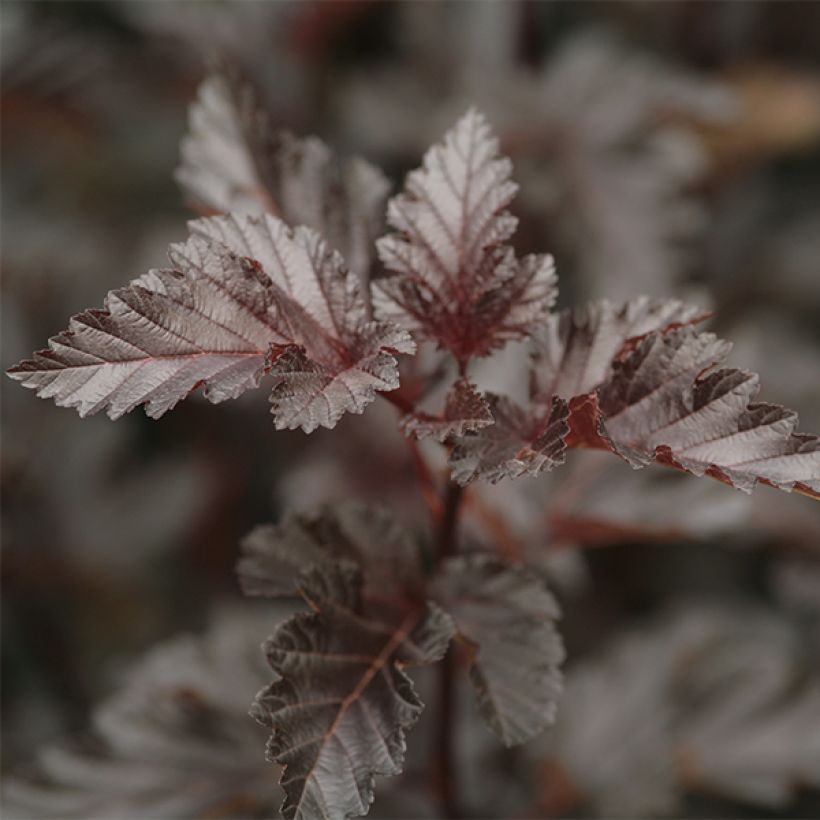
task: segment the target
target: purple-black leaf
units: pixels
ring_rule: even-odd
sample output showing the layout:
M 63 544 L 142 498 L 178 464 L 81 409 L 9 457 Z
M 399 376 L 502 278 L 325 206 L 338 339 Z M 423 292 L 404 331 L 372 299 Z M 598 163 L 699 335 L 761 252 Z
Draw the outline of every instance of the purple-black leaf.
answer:
M 265 525 L 255 528 L 244 540 L 242 546 L 243 555 L 237 566 L 240 583 L 245 594 L 271 597 L 294 594 L 299 576 L 317 564 L 344 560 L 365 568 L 365 597 L 403 607 L 408 599 L 423 596 L 422 565 L 417 546 L 409 533 L 383 508 L 354 503 L 344 503 L 326 507 L 314 513 L 290 513 L 278 525 Z
M 72 318 L 68 330 L 49 340 L 49 347 L 11 369 L 9 375 L 44 398 L 54 398 L 58 405 L 76 408 L 82 417 L 105 409 L 113 420 L 144 403 L 148 415 L 156 419 L 201 384 L 207 398 L 215 404 L 259 385 L 259 379 L 288 340 L 277 326 L 274 308 L 277 299 L 273 287 L 250 261 L 195 240 L 186 249 L 200 260 L 199 266 L 183 264 L 176 270 L 151 271 L 150 276 L 108 294 L 103 310 L 88 310 Z M 218 286 L 210 277 L 211 271 L 218 271 Z
M 281 625 L 266 644 L 266 652 L 277 679 L 258 695 L 252 714 L 273 731 L 268 747 L 268 757 L 286 767 L 281 781 L 287 796 L 282 810 L 285 818 L 343 818 L 365 814 L 373 798 L 373 776 L 400 773 L 405 751 L 404 733 L 420 715 L 422 704 L 402 666 L 433 663 L 443 657 L 453 632 L 452 619 L 427 600 L 419 551 L 412 538 L 385 510 L 347 503 L 312 514 L 290 515 L 279 526 L 256 529 L 245 541 L 237 572 L 247 594 L 274 596 L 299 592 L 313 612 L 297 615 Z
M 264 612 L 222 611 L 206 635 L 180 635 L 154 648 L 128 671 L 119 690 L 94 709 L 91 736 L 44 748 L 31 774 L 8 777 L 3 784 L 4 816 L 23 818 L 76 818 L 82 820 L 117 818 L 185 818 L 224 817 L 226 806 L 239 805 L 251 815 L 272 816 L 276 800 L 271 794 L 270 771 L 259 751 L 265 735 L 247 716 L 247 699 L 266 682 L 266 664 L 259 645 L 270 618 L 288 611 L 277 604 Z
M 508 746 L 524 742 L 553 722 L 562 686 L 562 678 L 559 666 L 564 657 L 563 645 L 554 624 L 559 616 L 558 604 L 539 579 L 521 566 L 508 565 L 490 556 L 471 555 L 452 558 L 433 582 L 433 596 L 453 618 L 457 632 L 474 648 L 470 677 L 478 699 L 479 710 L 490 728 Z
M 287 795 L 281 811 L 286 818 L 326 818 L 336 820 L 366 814 L 374 797 L 374 776 L 395 775 L 402 771 L 405 749 L 405 732 L 415 723 L 424 707 L 402 666 L 439 661 L 446 650 L 452 633 L 452 620 L 434 605 L 419 603 L 407 608 L 400 619 L 383 621 L 364 611 L 362 571 L 353 564 L 346 561 L 315 566 L 300 578 L 300 591 L 314 612 L 296 615 L 281 625 L 265 645 L 268 661 L 280 678 L 259 693 L 251 714 L 273 732 L 268 744 L 268 758 L 285 766 L 280 782 Z

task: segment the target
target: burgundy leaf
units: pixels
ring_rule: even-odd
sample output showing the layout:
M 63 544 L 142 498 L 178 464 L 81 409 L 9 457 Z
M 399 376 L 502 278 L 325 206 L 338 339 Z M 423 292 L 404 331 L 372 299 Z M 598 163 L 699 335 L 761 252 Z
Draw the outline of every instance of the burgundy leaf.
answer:
M 433 583 L 434 597 L 453 618 L 457 631 L 474 649 L 470 678 L 477 695 L 480 712 L 494 733 L 508 746 L 524 742 L 553 722 L 562 682 L 559 666 L 564 657 L 563 645 L 554 625 L 559 615 L 557 603 L 541 581 L 523 567 L 508 565 L 490 556 L 457 556 L 445 565 Z
M 572 397 L 587 393 L 603 382 L 610 373 L 612 364 L 628 341 L 645 335 L 650 332 L 664 330 L 701 321 L 709 315 L 705 311 L 678 301 L 640 297 L 618 305 L 605 300 L 589 303 L 573 310 L 569 309 L 551 315 L 543 328 L 535 337 L 532 376 L 534 394 L 541 396 L 558 395 L 568 400 Z
M 466 362 L 470 357 L 485 355 L 508 340 L 521 338 L 545 318 L 557 295 L 554 265 L 550 256 L 530 256 L 520 260 L 506 243 L 515 231 L 516 219 L 506 210 L 518 187 L 510 180 L 511 162 L 498 156 L 498 144 L 482 114 L 470 109 L 444 138 L 444 142 L 428 150 L 422 168 L 409 174 L 404 192 L 389 201 L 388 222 L 397 232 L 378 240 L 379 255 L 390 272 L 377 281 L 377 306 L 387 315 L 399 317 L 406 326 L 450 350 L 459 361 Z
M 399 425 L 405 434 L 418 439 L 434 438 L 442 442 L 453 436 L 461 436 L 468 432 L 475 431 L 493 423 L 493 418 L 486 400 L 472 383 L 461 377 L 452 386 L 446 396 L 444 412 L 441 416 L 432 415 L 419 410 L 402 418 Z
M 380 170 L 358 157 L 341 160 L 317 137 L 299 138 L 285 131 L 276 131 L 250 84 L 231 71 L 222 71 L 207 78 L 201 85 L 197 101 L 190 106 L 190 133 L 181 144 L 182 162 L 175 175 L 192 207 L 201 212 L 258 214 L 267 210 L 292 226 L 304 224 L 318 231 L 333 249 L 339 251 L 367 290 L 374 241 L 384 227 L 384 203 L 390 186 Z
M 393 325 L 368 321 L 355 277 L 348 273 L 339 254 L 330 251 L 317 234 L 306 228 L 290 229 L 272 216 L 215 218 L 191 223 L 192 238 L 185 244 L 172 246 L 169 255 L 176 270 L 151 272 L 128 287 L 109 294 L 103 311 L 87 311 L 72 319 L 69 330 L 50 340 L 50 348 L 8 371 L 12 377 L 63 406 L 76 407 L 82 416 L 106 408 L 113 419 L 143 403 L 151 416 L 157 418 L 201 384 L 209 401 L 220 402 L 258 385 L 261 375 L 271 368 L 276 381 L 271 398 L 277 429 L 301 427 L 308 433 L 320 425 L 332 427 L 344 412 L 361 412 L 379 390 L 393 390 L 399 385 L 395 353 L 414 351 L 410 336 Z
M 279 212 L 279 206 L 273 196 L 275 173 L 274 160 L 278 146 L 266 112 L 262 108 L 252 87 L 231 70 L 215 72 L 203 81 L 198 90 L 197 99 L 189 107 L 189 132 L 180 143 L 181 163 L 174 174 L 189 205 L 198 211 L 205 213 L 235 211 L 248 213 Z
M 735 369 L 715 369 L 727 355 L 731 346 L 708 333 L 698 334 L 688 328 L 647 336 L 627 358 L 614 364 L 611 378 L 598 389 L 597 402 L 606 436 L 598 443 L 617 452 L 637 467 L 655 460 L 697 475 L 708 474 L 749 493 L 759 480 L 785 490 L 795 489 L 820 498 L 820 440 L 815 436 L 796 433 L 797 414 L 780 406 L 752 402 L 759 389 L 758 375 Z
M 418 548 L 411 536 L 385 509 L 356 503 L 345 503 L 323 508 L 315 513 L 289 514 L 279 524 L 256 527 L 244 540 L 242 546 L 243 556 L 236 567 L 244 594 L 272 597 L 293 594 L 300 575 L 314 566 L 332 561 L 346 560 L 366 569 L 364 591 L 365 599 L 382 603 L 386 600 L 396 607 L 404 607 L 408 598 L 420 599 L 423 586 L 422 565 Z
M 9 370 L 9 375 L 44 398 L 54 398 L 58 405 L 76 408 L 82 417 L 105 409 L 113 420 L 143 403 L 149 416 L 158 418 L 199 385 L 204 386 L 204 396 L 214 403 L 233 397 L 256 385 L 288 340 L 280 330 L 275 314 L 276 294 L 269 280 L 249 261 L 194 239 L 187 247 L 187 252 L 197 254 L 203 267 L 191 266 L 178 257 L 179 269 L 152 271 L 149 278 L 108 294 L 104 309 L 84 311 L 71 319 L 69 329 L 49 340 L 49 347 Z M 219 270 L 218 280 L 212 280 L 202 270 Z
M 394 390 L 399 383 L 395 353 L 414 353 L 415 347 L 407 333 L 391 323 L 369 321 L 356 277 L 348 273 L 339 254 L 330 251 L 317 234 L 304 227 L 292 232 L 280 221 L 267 216 L 247 217 L 230 215 L 195 221 L 190 226 L 192 233 L 223 244 L 237 254 L 252 257 L 268 275 L 292 300 L 289 318 L 292 329 L 291 339 L 298 348 L 292 349 L 278 361 L 273 373 L 276 382 L 271 395 L 272 410 L 278 429 L 301 427 L 308 433 L 318 426 L 333 427 L 344 412 L 361 412 L 373 399 L 375 391 Z
M 220 608 L 207 634 L 179 635 L 155 647 L 121 674 L 121 687 L 94 708 L 91 724 L 81 737 L 47 746 L 37 755 L 36 763 L 18 776 L 3 778 L 3 816 L 19 818 L 74 818 L 79 820 L 224 817 L 226 806 L 239 805 L 250 815 L 271 817 L 275 810 L 275 798 L 271 793 L 271 773 L 260 752 L 265 733 L 247 717 L 247 698 L 267 681 L 269 673 L 259 645 L 270 618 L 289 609 L 281 604 L 261 612 Z
M 405 732 L 417 721 L 423 706 L 402 666 L 439 661 L 446 650 L 452 633 L 452 620 L 433 605 L 421 604 L 408 609 L 400 620 L 384 622 L 365 612 L 362 598 L 363 574 L 354 564 L 345 561 L 313 567 L 302 576 L 299 589 L 313 611 L 309 614 L 298 614 L 282 624 L 264 646 L 270 665 L 280 678 L 259 693 L 252 714 L 273 732 L 268 743 L 268 758 L 285 766 L 280 782 L 287 795 L 281 811 L 286 818 L 324 817 L 333 820 L 366 814 L 373 799 L 375 775 L 396 775 L 402 770 L 406 745 Z
M 565 439 L 569 429 L 567 422 L 568 409 L 566 402 L 556 396 L 548 405 L 535 404 L 531 409 L 524 410 L 506 397 L 491 394 L 487 396 L 494 423 L 474 433 L 465 435 L 457 439 L 450 458 L 453 479 L 463 486 L 477 478 L 496 483 L 505 478 L 514 478 L 526 475 L 535 476 L 563 463 L 565 456 Z

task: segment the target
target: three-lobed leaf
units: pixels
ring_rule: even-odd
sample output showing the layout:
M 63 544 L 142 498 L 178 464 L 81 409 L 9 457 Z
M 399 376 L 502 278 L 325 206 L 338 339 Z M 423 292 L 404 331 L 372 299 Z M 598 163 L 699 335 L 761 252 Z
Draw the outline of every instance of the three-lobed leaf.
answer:
M 698 334 L 691 326 L 706 317 L 704 312 L 675 300 L 651 300 L 644 297 L 617 306 L 605 301 L 551 315 L 534 339 L 528 406 L 519 407 L 506 398 L 488 396 L 495 424 L 456 439 L 450 461 L 455 480 L 463 484 L 477 478 L 493 481 L 525 474 L 533 475 L 562 461 L 565 447 L 589 446 L 613 451 L 638 468 L 654 461 L 698 475 L 709 475 L 747 492 L 759 482 L 820 497 L 820 444 L 816 436 L 796 433 L 797 415 L 783 407 L 755 402 L 759 378 L 753 373 L 720 367 L 732 346 L 709 333 Z M 545 444 L 549 458 L 542 458 Z
M 401 620 L 385 623 L 365 614 L 362 599 L 362 571 L 350 562 L 318 565 L 301 577 L 300 591 L 313 610 L 312 614 L 297 614 L 280 626 L 265 645 L 268 662 L 280 678 L 259 693 L 252 714 L 273 732 L 268 744 L 268 757 L 284 766 L 281 782 L 287 796 L 281 810 L 286 819 L 324 817 L 335 820 L 366 814 L 373 799 L 375 775 L 395 775 L 402 771 L 405 749 L 405 732 L 415 723 L 424 707 L 402 667 L 409 663 L 432 663 L 444 654 L 452 632 L 451 620 L 439 610 L 426 604 L 409 610 Z
M 282 812 L 288 818 L 345 818 L 366 813 L 373 798 L 374 776 L 399 774 L 403 765 L 406 731 L 415 723 L 423 707 L 403 666 L 433 663 L 444 655 L 453 632 L 452 619 L 437 606 L 426 601 L 419 551 L 407 532 L 382 510 L 349 504 L 311 514 L 291 515 L 276 527 L 257 528 L 246 540 L 238 570 L 243 587 L 249 594 L 278 595 L 299 592 L 312 611 L 298 614 L 278 627 L 265 646 L 267 658 L 278 678 L 258 695 L 252 714 L 272 731 L 267 755 L 285 767 L 281 781 L 287 795 Z
M 687 328 L 647 337 L 623 361 L 615 363 L 611 378 L 599 388 L 596 398 L 604 434 L 598 440 L 637 467 L 655 461 L 698 475 L 708 474 L 748 493 L 760 481 L 782 489 L 795 489 L 820 498 L 820 438 L 796 432 L 797 414 L 782 407 L 753 401 L 759 389 L 759 376 L 746 371 L 720 367 L 731 346 L 708 333 L 698 334 Z
M 390 184 L 379 169 L 359 157 L 340 159 L 317 137 L 299 138 L 286 131 L 277 131 L 252 86 L 228 67 L 214 73 L 203 82 L 189 112 L 189 133 L 181 143 L 181 162 L 175 174 L 189 204 L 206 215 L 231 213 L 256 215 L 265 212 L 278 216 L 291 226 L 306 225 L 319 232 L 331 247 L 340 252 L 367 291 L 374 252 L 374 242 L 384 226 L 384 205 Z
M 176 269 L 152 272 L 108 296 L 104 311 L 88 311 L 72 319 L 69 329 L 51 340 L 48 348 L 8 372 L 43 397 L 53 397 L 59 405 L 76 407 L 83 416 L 106 408 L 113 419 L 143 403 L 150 416 L 159 417 L 197 387 L 204 386 L 205 397 L 216 403 L 257 385 L 265 371 L 273 375 L 272 409 L 277 429 L 301 427 L 308 433 L 318 426 L 333 427 L 344 412 L 362 412 L 378 390 L 392 390 L 398 386 L 397 353 L 412 353 L 415 347 L 406 332 L 389 323 L 370 321 L 355 277 L 314 231 L 303 227 L 292 230 L 279 220 L 267 215 L 256 217 L 217 217 L 191 223 L 191 237 L 186 244 L 172 246 L 169 256 Z
M 422 167 L 408 175 L 404 192 L 389 200 L 388 221 L 394 232 L 377 241 L 379 254 L 388 271 L 375 282 L 379 310 L 449 350 L 462 364 L 475 356 L 483 356 L 512 339 L 524 338 L 548 313 L 558 294 L 553 259 L 547 255 L 517 258 L 508 243 L 518 222 L 507 209 L 518 187 L 510 179 L 512 167 L 508 159 L 499 156 L 498 143 L 482 114 L 471 108 L 425 157 Z

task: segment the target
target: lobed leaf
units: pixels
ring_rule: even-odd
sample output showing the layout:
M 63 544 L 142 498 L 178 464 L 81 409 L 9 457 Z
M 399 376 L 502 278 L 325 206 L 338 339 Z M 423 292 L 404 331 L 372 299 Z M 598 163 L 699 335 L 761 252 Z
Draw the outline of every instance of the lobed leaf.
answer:
M 466 433 L 476 431 L 493 423 L 493 418 L 487 401 L 472 383 L 464 378 L 460 378 L 451 386 L 446 395 L 443 415 L 437 416 L 418 410 L 400 419 L 400 427 L 405 435 L 421 440 L 432 437 L 442 442 L 453 436 L 462 436 Z
M 393 606 L 404 607 L 409 597 L 420 597 L 423 578 L 418 548 L 408 532 L 383 508 L 348 502 L 325 507 L 314 513 L 288 514 L 280 524 L 257 527 L 242 542 L 242 557 L 236 566 L 240 584 L 245 594 L 271 597 L 294 594 L 299 576 L 314 566 L 332 561 L 347 561 L 366 569 L 364 593 L 365 598 L 391 602 Z
M 652 299 L 643 296 L 616 305 L 604 299 L 573 309 L 569 309 L 550 315 L 543 327 L 534 337 L 532 371 L 533 393 L 539 396 L 557 395 L 568 400 L 575 396 L 587 393 L 603 382 L 611 372 L 612 364 L 627 343 L 651 332 L 661 331 L 702 321 L 709 313 L 674 299 Z
M 547 406 L 536 405 L 531 409 L 525 410 L 506 397 L 490 394 L 487 398 L 494 423 L 474 433 L 457 438 L 449 459 L 453 479 L 462 486 L 478 478 L 495 483 L 505 478 L 515 478 L 526 475 L 534 476 L 563 464 L 565 457 L 565 440 L 570 428 L 567 423 L 568 409 L 566 402 L 556 396 Z
M 613 361 L 640 338 L 650 332 L 685 325 L 702 320 L 706 313 L 676 300 L 656 300 L 641 297 L 617 306 L 605 300 L 594 302 L 574 311 L 568 310 L 549 315 L 534 336 L 528 406 L 522 409 L 506 397 L 488 397 L 494 424 L 457 438 L 450 460 L 454 479 L 462 485 L 479 478 L 495 483 L 506 477 L 534 476 L 563 463 L 565 445 L 602 438 L 599 415 L 595 406 L 577 397 L 601 383 L 611 371 Z
M 189 113 L 189 133 L 181 143 L 181 162 L 175 176 L 192 207 L 206 214 L 222 213 L 259 214 L 266 211 L 293 226 L 304 224 L 319 232 L 333 249 L 339 251 L 360 280 L 366 295 L 375 239 L 384 225 L 384 205 L 390 185 L 380 170 L 359 157 L 341 160 L 317 137 L 298 138 L 288 132 L 274 129 L 252 86 L 233 72 L 225 70 L 212 74 L 202 84 Z
M 472 647 L 474 657 L 469 677 L 476 692 L 480 712 L 491 729 L 508 746 L 524 742 L 553 722 L 562 684 L 559 666 L 564 657 L 563 645 L 554 625 L 559 613 L 557 603 L 539 579 L 522 567 L 509 565 L 489 556 L 472 555 L 455 557 L 447 563 L 433 583 L 434 597 L 453 617 L 457 631 Z
M 76 407 L 83 416 L 106 408 L 113 419 L 143 403 L 151 417 L 159 417 L 200 385 L 209 401 L 218 402 L 258 385 L 262 375 L 270 370 L 275 380 L 271 401 L 277 429 L 301 427 L 307 433 L 319 426 L 333 427 L 344 412 L 361 413 L 377 392 L 398 387 L 397 353 L 415 350 L 408 334 L 390 323 L 369 321 L 356 281 L 338 253 L 332 252 L 315 232 L 302 227 L 292 231 L 279 220 L 267 215 L 258 218 L 234 216 L 192 222 L 189 242 L 169 249 L 174 270 L 152 271 L 126 288 L 110 293 L 103 311 L 88 311 L 73 318 L 67 331 L 49 340 L 50 347 L 10 370 L 9 375 L 62 406 Z
M 388 202 L 388 222 L 396 232 L 378 240 L 378 252 L 389 273 L 376 281 L 378 306 L 387 315 L 398 317 L 407 326 L 451 351 L 463 363 L 471 357 L 485 355 L 509 340 L 525 337 L 535 325 L 545 318 L 557 295 L 556 278 L 551 256 L 530 256 L 520 260 L 506 243 L 515 231 L 516 219 L 506 210 L 518 188 L 510 179 L 511 161 L 498 155 L 498 143 L 482 114 L 471 108 L 445 136 L 443 143 L 428 150 L 421 168 L 408 175 L 404 192 Z
M 699 334 L 688 328 L 648 336 L 622 361 L 614 362 L 611 378 L 597 390 L 595 401 L 603 431 L 596 444 L 615 451 L 637 467 L 656 461 L 699 475 L 708 474 L 749 493 L 758 481 L 786 490 L 795 489 L 820 498 L 820 440 L 815 436 L 796 433 L 797 414 L 780 406 L 753 402 L 759 388 L 758 375 L 737 369 L 717 368 L 729 353 L 730 345 L 707 333 Z
M 174 175 L 189 205 L 196 210 L 207 214 L 233 211 L 245 213 L 279 212 L 279 207 L 273 197 L 274 161 L 277 147 L 267 114 L 262 107 L 253 88 L 230 69 L 213 73 L 202 82 L 197 93 L 197 99 L 190 105 L 188 115 L 189 131 L 180 144 L 181 162 Z
M 374 776 L 400 774 L 405 755 L 405 732 L 417 721 L 423 706 L 402 666 L 408 663 L 430 663 L 442 658 L 453 632 L 450 618 L 430 604 L 409 609 L 400 620 L 386 623 L 364 614 L 362 597 L 363 577 L 360 569 L 345 561 L 314 567 L 302 576 L 301 591 L 313 610 L 312 614 L 298 614 L 279 627 L 265 646 L 269 664 L 281 678 L 259 693 L 252 714 L 273 732 L 268 744 L 268 758 L 284 765 L 281 783 L 287 795 L 281 811 L 286 818 L 326 817 L 331 820 L 366 814 L 374 797 Z
M 202 267 L 182 263 L 177 270 L 152 271 L 149 278 L 108 294 L 104 309 L 84 311 L 71 319 L 68 329 L 49 340 L 49 347 L 9 370 L 9 375 L 44 398 L 53 398 L 58 405 L 76 408 L 82 417 L 105 409 L 113 420 L 144 403 L 148 415 L 157 419 L 198 386 L 203 386 L 206 398 L 215 403 L 234 397 L 257 384 L 287 341 L 275 318 L 276 294 L 270 284 L 248 260 L 236 257 L 225 250 L 194 242 L 188 250 L 199 255 Z M 218 285 L 205 271 L 218 271 Z
M 3 816 L 92 820 L 164 818 L 188 818 L 271 815 L 275 808 L 270 785 L 270 771 L 259 752 L 264 732 L 247 717 L 247 698 L 266 681 L 266 666 L 260 647 L 260 634 L 272 616 L 282 611 L 279 607 L 261 612 L 222 611 L 204 635 L 180 635 L 156 647 L 127 671 L 122 688 L 95 708 L 90 736 L 44 747 L 31 771 L 11 775 L 3 780 Z
M 345 503 L 313 514 L 289 515 L 279 526 L 258 528 L 245 540 L 238 570 L 243 590 L 249 594 L 272 596 L 298 592 L 313 612 L 297 615 L 280 626 L 266 644 L 267 659 L 278 678 L 258 695 L 252 714 L 273 731 L 268 747 L 269 758 L 286 766 L 281 782 L 287 794 L 282 813 L 288 818 L 343 818 L 366 813 L 373 798 L 373 776 L 400 773 L 405 752 L 405 732 L 417 719 L 423 706 L 402 666 L 432 663 L 442 658 L 453 632 L 452 619 L 428 601 L 419 551 L 411 536 L 383 509 Z

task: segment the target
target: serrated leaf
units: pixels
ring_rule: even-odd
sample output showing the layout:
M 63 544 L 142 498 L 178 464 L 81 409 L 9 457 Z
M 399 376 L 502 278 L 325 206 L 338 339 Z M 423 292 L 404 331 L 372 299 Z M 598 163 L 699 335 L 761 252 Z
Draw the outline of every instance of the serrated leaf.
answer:
M 339 251 L 360 280 L 366 295 L 374 242 L 384 225 L 384 204 L 390 186 L 380 170 L 359 157 L 341 160 L 316 136 L 301 139 L 285 131 L 276 131 L 250 84 L 228 69 L 212 75 L 203 82 L 189 113 L 189 133 L 181 144 L 181 164 L 175 175 L 188 200 L 199 212 L 255 214 L 269 212 L 293 226 L 304 224 L 319 232 L 333 249 Z
M 213 403 L 232 397 L 257 384 L 264 372 L 271 371 L 276 381 L 271 396 L 277 429 L 302 427 L 308 433 L 320 425 L 332 428 L 344 412 L 362 412 L 378 390 L 393 390 L 399 385 L 395 353 L 415 350 L 408 335 L 393 325 L 368 321 L 354 275 L 348 273 L 339 254 L 330 251 L 317 234 L 304 227 L 292 231 L 280 221 L 267 215 L 260 217 L 229 217 L 191 222 L 192 237 L 185 245 L 172 245 L 169 255 L 176 270 L 151 272 L 128 287 L 108 294 L 104 311 L 88 311 L 73 318 L 68 331 L 50 340 L 50 348 L 10 370 L 8 374 L 44 397 L 53 397 L 59 405 L 76 407 L 83 416 L 106 408 L 113 419 L 144 403 L 150 416 L 159 417 L 199 385 Z
M 180 145 L 181 163 L 175 173 L 175 179 L 183 190 L 187 203 L 197 210 L 206 213 L 235 211 L 244 213 L 279 212 L 271 191 L 274 174 L 273 161 L 277 150 L 266 112 L 260 105 L 253 88 L 228 69 L 213 73 L 203 81 L 198 89 L 196 101 L 188 108 L 189 134 L 184 137 Z
M 753 402 L 759 387 L 758 375 L 735 369 L 718 368 L 731 348 L 712 334 L 697 334 L 688 328 L 647 336 L 625 360 L 614 363 L 612 377 L 598 389 L 596 399 L 605 434 L 598 443 L 624 456 L 634 467 L 657 461 L 697 475 L 708 474 L 749 493 L 759 480 L 781 489 L 795 489 L 820 498 L 820 440 L 815 436 L 795 433 L 798 414 L 779 406 Z
M 447 562 L 433 583 L 434 597 L 454 619 L 457 631 L 474 648 L 470 678 L 477 695 L 479 710 L 490 728 L 508 746 L 525 742 L 553 722 L 562 685 L 559 666 L 564 657 L 563 645 L 554 625 L 559 615 L 557 602 L 538 578 L 522 567 L 509 565 L 489 556 L 474 555 L 457 557 Z
M 554 265 L 550 256 L 532 256 L 518 260 L 507 242 L 515 231 L 516 219 L 506 210 L 518 188 L 510 179 L 511 161 L 498 155 L 498 143 L 482 114 L 471 108 L 425 157 L 423 167 L 408 176 L 404 192 L 388 202 L 388 222 L 396 232 L 377 241 L 379 254 L 389 273 L 375 283 L 382 301 L 376 303 L 388 315 L 400 317 L 406 326 L 436 341 L 464 363 L 471 357 L 485 355 L 509 340 L 525 337 L 533 326 L 545 318 L 557 295 Z
M 288 514 L 279 524 L 257 527 L 242 542 L 243 555 L 236 567 L 240 583 L 245 594 L 271 597 L 294 594 L 299 576 L 314 566 L 331 561 L 345 560 L 365 568 L 365 597 L 390 602 L 397 607 L 405 606 L 409 598 L 419 597 L 422 589 L 422 567 L 418 548 L 410 534 L 386 509 L 355 503 L 343 503 L 325 507 L 314 513 Z
M 526 475 L 534 476 L 562 464 L 565 457 L 565 439 L 569 431 L 567 422 L 568 410 L 566 402 L 556 396 L 548 405 L 535 404 L 531 409 L 525 410 L 506 397 L 490 394 L 486 397 L 494 423 L 474 433 L 457 438 L 449 458 L 453 479 L 463 486 L 477 478 L 496 483 L 505 478 L 515 478 Z
M 587 393 L 603 382 L 611 372 L 612 364 L 629 340 L 634 340 L 654 331 L 661 331 L 701 321 L 709 315 L 700 309 L 673 299 L 651 299 L 643 296 L 617 305 L 604 299 L 551 315 L 535 336 L 532 366 L 533 394 L 540 396 L 558 395 L 568 400 L 575 396 Z
M 259 693 L 252 715 L 274 732 L 268 744 L 268 756 L 285 766 L 281 781 L 287 795 L 281 811 L 286 818 L 326 818 L 336 820 L 366 814 L 373 799 L 375 775 L 397 775 L 402 769 L 405 750 L 405 733 L 417 720 L 423 706 L 402 666 L 408 663 L 428 663 L 439 659 L 446 650 L 453 629 L 449 618 L 434 607 L 423 605 L 408 609 L 400 620 L 386 623 L 364 615 L 361 569 L 348 562 L 316 566 L 301 577 L 301 592 L 314 611 L 310 614 L 298 614 L 280 626 L 265 646 L 270 665 L 281 678 Z
M 419 410 L 402 418 L 399 426 L 406 435 L 420 440 L 432 438 L 442 442 L 453 436 L 461 436 L 466 433 L 475 431 L 493 423 L 493 418 L 487 401 L 472 383 L 464 378 L 460 378 L 451 386 L 446 395 L 444 412 L 439 417 Z
M 275 314 L 276 293 L 249 261 L 234 256 L 223 249 L 206 247 L 197 241 L 190 249 L 201 257 L 203 268 L 185 265 L 176 270 L 152 271 L 151 290 L 142 281 L 108 294 L 104 309 L 84 311 L 71 319 L 68 330 L 49 340 L 49 347 L 11 369 L 9 375 L 44 398 L 54 398 L 58 405 L 76 408 L 82 417 L 105 409 L 113 420 L 144 403 L 147 415 L 157 418 L 201 384 L 206 398 L 215 403 L 234 397 L 257 384 L 288 339 L 278 329 Z M 218 270 L 218 286 L 203 270 Z
M 153 648 L 127 671 L 122 688 L 94 709 L 91 736 L 44 747 L 31 773 L 5 778 L 3 785 L 4 816 L 91 820 L 165 818 L 233 817 L 238 808 L 244 816 L 270 816 L 275 810 L 275 798 L 271 793 L 270 770 L 259 750 L 265 735 L 247 715 L 247 699 L 267 681 L 266 665 L 259 645 L 271 618 L 283 610 L 268 608 L 266 612 L 221 612 L 204 635 L 181 635 Z

